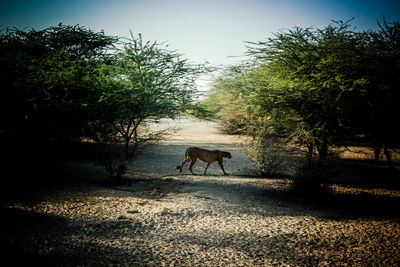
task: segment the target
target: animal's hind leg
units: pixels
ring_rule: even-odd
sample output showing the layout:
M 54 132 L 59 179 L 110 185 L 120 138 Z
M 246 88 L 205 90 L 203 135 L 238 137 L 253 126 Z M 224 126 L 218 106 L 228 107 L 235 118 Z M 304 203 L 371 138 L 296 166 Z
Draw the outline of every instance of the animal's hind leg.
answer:
M 191 163 L 189 169 L 192 174 L 193 174 L 192 168 L 196 162 L 197 160 L 197 158 L 193 158 L 195 159 L 191 159 Z

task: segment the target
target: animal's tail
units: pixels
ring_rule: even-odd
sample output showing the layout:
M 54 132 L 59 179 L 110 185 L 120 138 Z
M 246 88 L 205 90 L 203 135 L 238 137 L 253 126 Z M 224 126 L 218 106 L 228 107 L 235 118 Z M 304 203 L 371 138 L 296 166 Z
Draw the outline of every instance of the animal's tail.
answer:
M 183 161 L 182 160 L 181 165 L 179 165 L 175 168 L 181 171 L 179 172 L 182 172 L 183 167 L 188 160 L 189 162 L 188 150 L 188 148 L 185 153 L 185 157 Z

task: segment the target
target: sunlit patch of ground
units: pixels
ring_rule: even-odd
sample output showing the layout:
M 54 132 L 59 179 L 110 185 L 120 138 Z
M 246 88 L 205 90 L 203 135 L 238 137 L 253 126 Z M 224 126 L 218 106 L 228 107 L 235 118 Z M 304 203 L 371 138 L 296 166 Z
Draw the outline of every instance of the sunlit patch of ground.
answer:
M 346 159 L 354 159 L 369 160 L 373 160 L 375 155 L 373 149 L 369 147 L 357 147 L 352 146 L 344 148 L 343 147 L 338 149 L 339 154 L 341 158 Z M 400 150 L 398 149 L 390 149 L 389 151 L 391 152 L 392 160 L 396 162 L 400 162 Z M 385 161 L 386 159 L 382 148 L 381 150 L 379 160 L 381 161 Z
M 383 196 L 396 198 L 400 198 L 400 190 L 396 190 L 376 188 L 357 188 L 348 186 L 336 185 L 331 185 L 330 188 L 336 193 L 341 194 L 364 195 L 369 194 L 367 195 L 378 196 Z

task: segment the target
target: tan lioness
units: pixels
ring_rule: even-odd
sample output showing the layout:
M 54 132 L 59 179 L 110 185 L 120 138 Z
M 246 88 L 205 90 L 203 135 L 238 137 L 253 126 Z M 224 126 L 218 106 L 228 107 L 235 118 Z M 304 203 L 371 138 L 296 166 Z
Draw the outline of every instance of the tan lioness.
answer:
M 185 163 L 190 161 L 191 163 L 189 167 L 190 172 L 193 174 L 192 169 L 197 159 L 199 159 L 204 162 L 207 162 L 207 165 L 204 171 L 204 176 L 206 173 L 207 169 L 212 162 L 217 161 L 218 161 L 219 164 L 224 174 L 227 175 L 227 174 L 224 169 L 223 164 L 223 158 L 231 158 L 231 154 L 232 153 L 223 151 L 215 150 L 212 151 L 195 147 L 191 147 L 186 149 L 184 160 L 180 163 L 182 164 L 176 167 L 181 170 L 179 171 L 182 172 L 183 167 Z

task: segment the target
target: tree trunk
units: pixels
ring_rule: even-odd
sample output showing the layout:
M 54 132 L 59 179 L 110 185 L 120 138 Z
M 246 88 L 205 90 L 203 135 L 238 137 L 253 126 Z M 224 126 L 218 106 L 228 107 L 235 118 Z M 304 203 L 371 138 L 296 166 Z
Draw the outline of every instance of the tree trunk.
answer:
M 386 157 L 389 167 L 389 168 L 393 168 L 393 164 L 390 151 L 389 152 L 388 148 L 386 144 L 384 144 L 384 153 Z
M 308 167 L 310 167 L 312 163 L 314 148 L 314 143 L 310 142 L 312 143 L 308 143 L 307 146 L 308 149 L 307 154 L 307 161 Z
M 381 148 L 380 145 L 374 145 L 373 149 L 374 151 L 374 160 L 377 164 L 379 161 Z
M 124 160 L 128 160 L 129 156 L 129 151 L 130 139 L 131 138 L 127 137 L 125 139 L 124 151 L 123 156 Z
M 313 143 L 310 143 L 308 144 L 307 145 L 308 150 L 307 155 L 308 159 L 311 160 L 313 155 L 314 145 Z
M 325 132 L 321 135 L 323 136 L 319 139 L 317 147 L 319 155 L 319 160 L 323 160 L 327 159 L 328 153 L 328 141 L 327 134 Z

